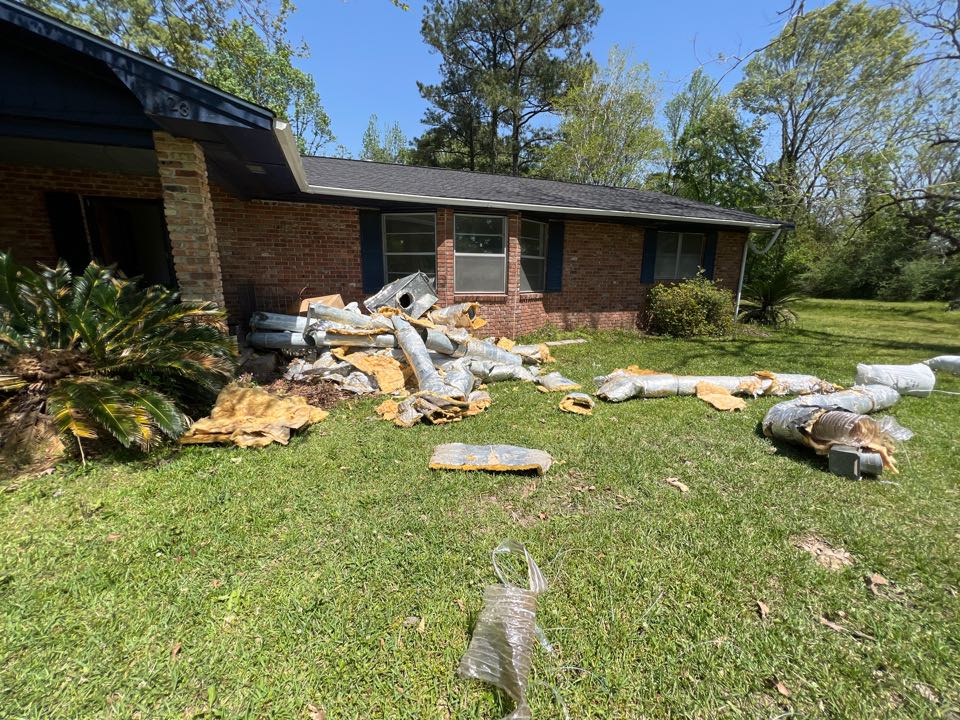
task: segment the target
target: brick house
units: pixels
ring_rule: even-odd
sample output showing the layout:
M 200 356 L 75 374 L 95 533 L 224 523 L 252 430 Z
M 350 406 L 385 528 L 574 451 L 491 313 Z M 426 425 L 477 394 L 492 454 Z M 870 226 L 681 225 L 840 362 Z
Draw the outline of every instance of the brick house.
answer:
M 641 321 L 646 292 L 653 283 L 691 276 L 700 270 L 735 292 L 740 286 L 748 232 L 772 233 L 788 223 L 651 192 L 438 169 L 299 155 L 290 127 L 267 110 L 9 0 L 0 0 L 0 184 L 0 246 L 22 262 L 54 263 L 61 256 L 77 269 L 93 258 L 116 264 L 126 274 L 177 287 L 185 298 L 212 300 L 225 306 L 232 326 L 240 330 L 252 309 L 288 312 L 305 296 L 339 293 L 348 301 L 362 299 L 390 280 L 420 269 L 433 277 L 441 304 L 478 300 L 494 332 L 513 336 L 546 325 L 633 328 Z

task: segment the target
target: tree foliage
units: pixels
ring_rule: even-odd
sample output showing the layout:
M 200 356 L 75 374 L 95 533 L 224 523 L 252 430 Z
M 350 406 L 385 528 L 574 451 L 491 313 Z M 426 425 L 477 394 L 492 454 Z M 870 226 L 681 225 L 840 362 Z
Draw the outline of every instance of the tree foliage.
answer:
M 765 168 L 764 179 L 776 193 L 778 209 L 788 217 L 807 212 L 837 194 L 837 180 L 849 175 L 851 165 L 885 145 L 884 128 L 890 117 L 899 112 L 898 102 L 910 76 L 909 60 L 915 41 L 896 8 L 871 6 L 864 2 L 852 4 L 846 0 L 837 0 L 831 4 L 791 20 L 775 40 L 746 64 L 743 77 L 734 92 L 747 111 L 768 125 L 777 147 L 777 156 Z
M 762 144 L 762 128 L 759 121 L 746 122 L 740 115 L 733 100 L 718 93 L 714 81 L 699 69 L 692 76 L 687 86 L 667 103 L 664 110 L 667 132 L 667 163 L 664 171 L 652 177 L 649 184 L 656 189 L 703 202 L 763 213 L 767 204 L 766 190 L 759 178 Z
M 370 118 L 362 139 L 362 146 L 361 159 L 386 163 L 401 164 L 410 162 L 411 157 L 411 150 L 408 142 L 398 123 L 383 127 L 379 125 L 377 115 L 373 114 Z
M 662 134 L 654 121 L 658 86 L 650 79 L 647 65 L 630 65 L 628 54 L 615 46 L 611 49 L 606 68 L 599 68 L 591 63 L 581 69 L 578 77 L 571 81 L 569 91 L 555 102 L 555 108 L 560 116 L 559 139 L 546 150 L 542 171 L 547 177 L 583 183 L 616 186 L 638 186 L 653 162 L 657 160 L 663 144 Z
M 222 89 L 268 108 L 278 115 L 288 119 L 302 152 L 311 153 L 333 140 L 329 118 L 323 108 L 313 78 L 295 65 L 309 54 L 306 46 L 293 44 L 288 38 L 287 23 L 294 11 L 292 0 L 279 0 L 274 10 L 271 0 L 57 0 L 24 0 L 30 5 L 183 72 L 199 77 Z
M 601 12 L 597 0 L 435 0 L 425 11 L 421 31 L 424 41 L 441 56 L 440 82 L 434 85 L 419 84 L 421 93 L 431 106 L 423 120 L 430 130 L 418 142 L 418 157 L 444 160 L 448 155 L 473 169 L 522 175 L 535 165 L 539 151 L 552 137 L 552 132 L 540 123 L 544 115 L 553 112 L 555 99 L 564 95 L 570 79 L 589 61 L 583 49 Z

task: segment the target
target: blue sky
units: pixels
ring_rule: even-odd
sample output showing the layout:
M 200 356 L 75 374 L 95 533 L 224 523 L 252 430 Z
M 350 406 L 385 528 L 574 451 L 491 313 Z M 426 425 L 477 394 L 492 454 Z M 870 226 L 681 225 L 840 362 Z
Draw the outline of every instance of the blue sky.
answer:
M 292 37 L 300 37 L 310 45 L 311 57 L 300 65 L 313 74 L 338 141 L 356 156 L 370 115 L 375 112 L 382 124 L 397 121 L 409 138 L 422 132 L 420 121 L 425 106 L 418 93 L 416 80 L 430 82 L 436 78 L 440 57 L 430 52 L 419 35 L 423 4 L 413 0 L 409 11 L 396 10 L 388 0 L 301 0 L 290 28 Z M 766 43 L 778 30 L 783 20 L 776 13 L 787 5 L 789 0 L 680 0 L 651 2 L 647 0 L 600 0 L 604 10 L 588 50 L 603 63 L 612 44 L 632 49 L 634 61 L 648 62 L 653 76 L 662 81 L 665 97 L 672 95 L 702 63 L 716 77 L 728 68 L 716 62 L 717 56 L 743 54 Z M 736 81 L 738 72 L 733 70 L 724 83 L 726 90 Z M 807 3 L 807 10 L 826 4 L 820 0 Z

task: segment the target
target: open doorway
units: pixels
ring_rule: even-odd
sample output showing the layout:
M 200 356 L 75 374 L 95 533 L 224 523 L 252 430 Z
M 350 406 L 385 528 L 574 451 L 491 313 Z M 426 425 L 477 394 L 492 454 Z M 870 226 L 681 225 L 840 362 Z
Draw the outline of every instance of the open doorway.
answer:
M 140 277 L 145 285 L 162 285 L 172 288 L 177 286 L 161 200 L 152 200 L 88 196 L 72 193 L 52 192 L 46 196 L 52 231 L 58 256 L 66 260 L 73 272 L 81 272 L 93 258 L 105 265 L 115 265 L 127 278 Z

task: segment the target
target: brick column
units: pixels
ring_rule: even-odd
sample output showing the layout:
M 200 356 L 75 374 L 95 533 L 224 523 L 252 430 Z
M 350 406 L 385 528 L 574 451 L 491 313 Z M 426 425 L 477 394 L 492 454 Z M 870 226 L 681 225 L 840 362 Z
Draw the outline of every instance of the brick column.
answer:
M 187 300 L 207 300 L 224 307 L 224 298 L 220 259 L 214 214 L 203 149 L 192 140 L 175 137 L 165 132 L 154 132 L 154 141 L 162 187 L 166 221 L 177 279 L 182 297 Z

